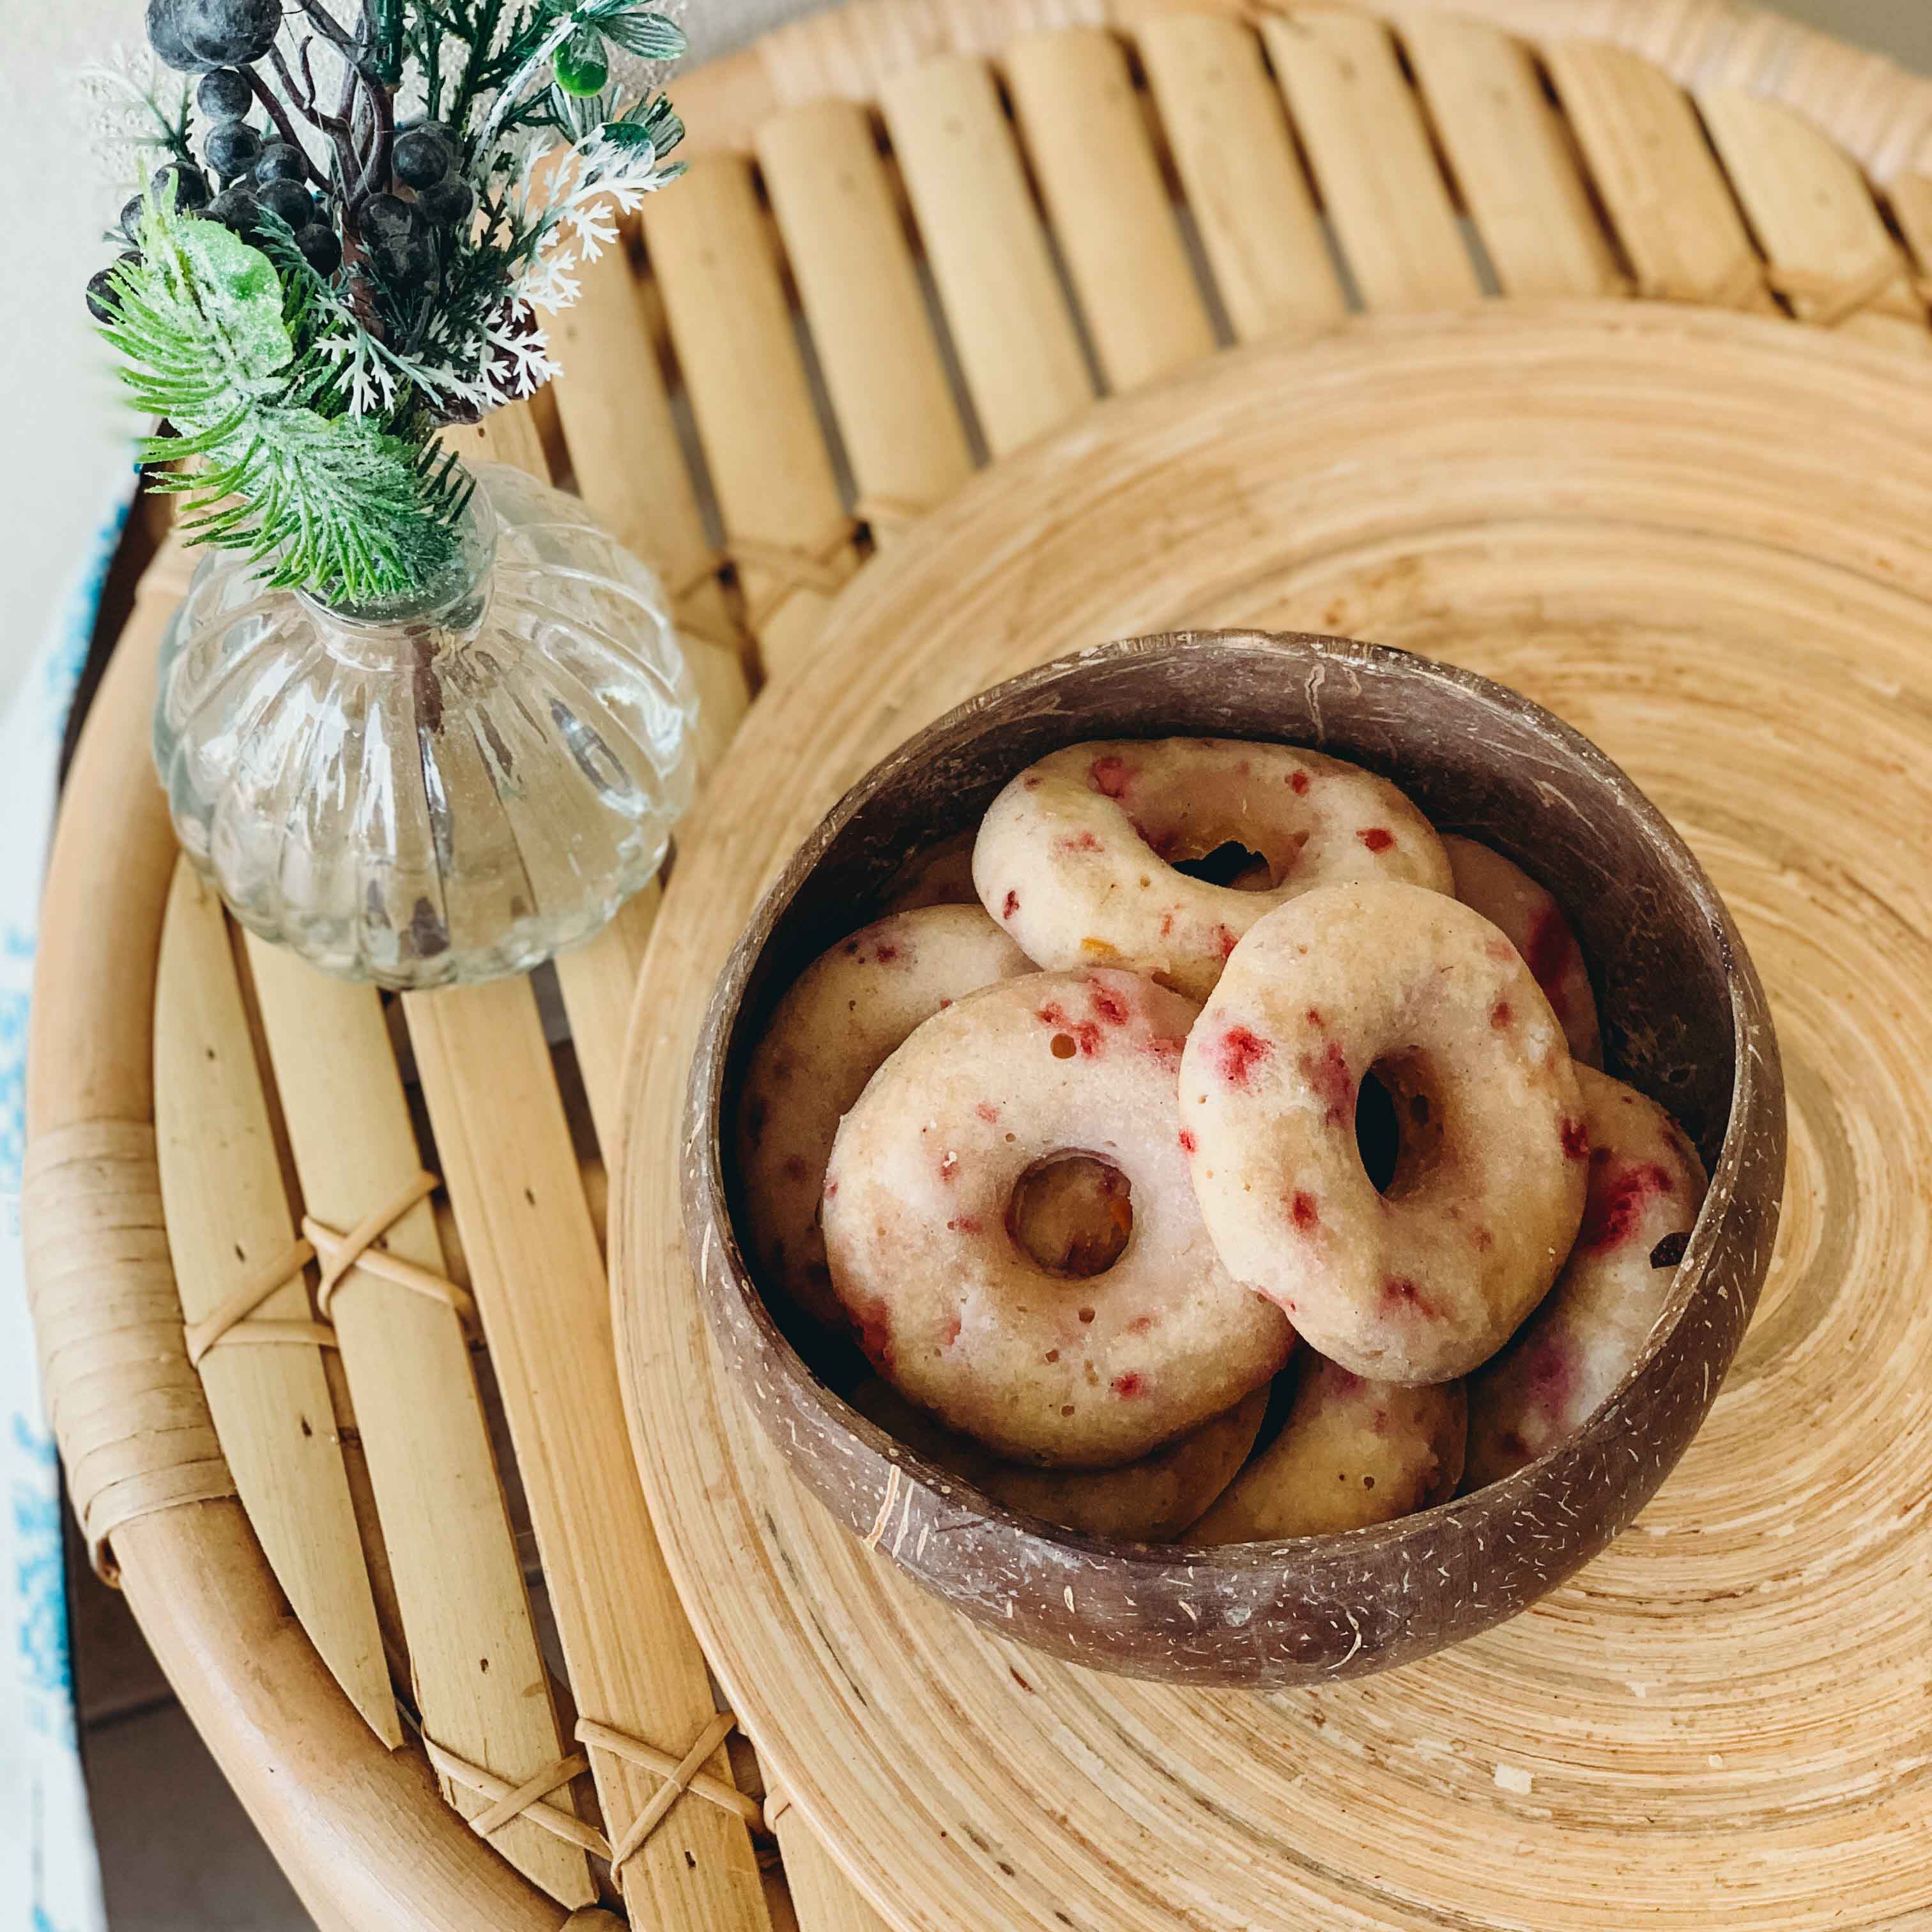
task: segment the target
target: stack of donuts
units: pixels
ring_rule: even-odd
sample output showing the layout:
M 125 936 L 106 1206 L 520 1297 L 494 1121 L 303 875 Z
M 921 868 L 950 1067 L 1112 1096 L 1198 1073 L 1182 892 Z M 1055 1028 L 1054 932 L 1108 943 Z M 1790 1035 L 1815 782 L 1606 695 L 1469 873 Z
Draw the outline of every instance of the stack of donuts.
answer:
M 871 1370 L 850 1398 L 877 1425 L 1006 1506 L 1094 1536 L 1214 1544 L 1328 1533 L 1390 1520 L 1519 1469 L 1577 1430 L 1635 1360 L 1665 1303 L 1706 1185 L 1690 1139 L 1654 1102 L 1604 1072 L 1594 993 L 1573 933 L 1552 897 L 1501 854 L 1438 831 L 1389 781 L 1330 756 L 1276 744 L 1179 738 L 1073 745 L 1023 770 L 994 799 L 974 836 L 920 857 L 884 916 L 813 962 L 779 1002 L 747 1066 L 737 1125 L 743 1233 L 766 1292 L 855 1339 Z

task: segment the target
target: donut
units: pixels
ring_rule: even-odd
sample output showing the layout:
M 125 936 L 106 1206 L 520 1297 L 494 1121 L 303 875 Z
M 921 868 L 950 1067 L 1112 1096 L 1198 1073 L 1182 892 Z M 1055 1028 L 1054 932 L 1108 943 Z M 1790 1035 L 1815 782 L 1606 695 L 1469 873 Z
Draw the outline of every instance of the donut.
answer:
M 1064 748 L 1022 771 L 999 793 L 983 819 L 974 848 L 972 874 L 982 902 L 1028 955 L 1045 968 L 1113 964 L 1151 974 L 1198 1000 L 1208 996 L 1240 938 L 1271 910 L 1318 886 L 1376 879 L 1402 880 L 1448 894 L 1452 872 L 1433 829 L 1393 784 L 1364 770 L 1308 750 L 1234 740 L 1172 739 L 1094 742 Z M 1218 885 L 1175 868 L 1232 844 L 1257 853 L 1267 868 L 1263 890 Z
M 1195 1189 L 1216 1248 L 1232 1273 L 1280 1305 L 1312 1346 L 1366 1378 L 1412 1384 L 1454 1380 L 1495 1353 L 1548 1289 L 1570 1249 L 1583 1209 L 1589 1145 L 1574 1072 L 1562 1032 L 1525 962 L 1498 928 L 1457 900 L 1406 884 L 1379 883 L 1321 888 L 1268 914 L 1238 945 L 1186 1042 L 1180 1075 L 1181 1114 Z M 1354 1129 L 1359 1086 L 1372 1069 L 1392 1100 L 1401 1137 L 1392 1179 L 1379 1194 L 1363 1166 Z
M 746 1231 L 759 1275 L 823 1322 L 842 1323 L 844 1310 L 832 1291 L 818 1221 L 826 1166 L 839 1120 L 883 1060 L 924 1020 L 952 1001 L 991 982 L 1034 970 L 1020 950 L 976 904 L 928 908 L 886 918 L 850 935 L 812 964 L 782 998 L 751 1058 L 740 1104 L 738 1144 Z
M 853 1406 L 900 1442 L 1007 1508 L 1090 1536 L 1151 1542 L 1172 1541 L 1185 1533 L 1226 1489 L 1253 1446 L 1268 1403 L 1268 1388 L 1257 1389 L 1231 1410 L 1148 1456 L 1108 1471 L 1047 1470 L 1000 1462 L 970 1438 L 950 1432 L 878 1378 L 865 1382 L 850 1398 Z
M 1281 1432 L 1238 1477 L 1186 1535 L 1190 1544 L 1211 1545 L 1329 1534 L 1394 1520 L 1446 1499 L 1454 1493 L 1463 1466 L 1467 1405 L 1462 1383 L 1416 1386 L 1372 1382 L 1311 1352 L 1303 1358 L 1291 1407 Z
M 1501 929 L 1522 956 L 1564 1031 L 1574 1060 L 1600 1068 L 1602 1057 L 1598 1010 L 1591 982 L 1572 929 L 1553 896 L 1501 854 L 1467 838 L 1445 834 L 1442 841 L 1454 871 L 1454 895 Z
M 935 904 L 978 904 L 980 902 L 972 878 L 972 854 L 976 833 L 970 831 L 955 835 L 913 855 L 888 886 L 885 903 L 888 912 L 908 910 Z
M 1468 1480 L 1472 1487 L 1499 1479 L 1566 1439 L 1607 1399 L 1641 1352 L 1670 1294 L 1678 1265 L 1706 1190 L 1706 1175 L 1696 1152 L 1675 1120 L 1649 1099 L 1606 1075 L 1583 1067 L 1577 1075 L 1591 1144 L 1587 1202 L 1574 1249 L 1550 1292 L 1503 1352 L 1472 1378 Z
M 1033 975 L 987 987 L 927 1019 L 882 1066 L 840 1126 L 826 1174 L 823 1225 L 832 1282 L 878 1371 L 904 1396 L 1009 1460 L 1067 1467 L 1108 1468 L 1143 1456 L 1226 1411 L 1277 1372 L 1294 1336 L 1280 1310 L 1235 1282 L 1216 1256 L 1190 1186 L 1177 1114 L 1175 1078 L 1193 1003 L 1136 974 L 1106 969 Z M 1079 1152 L 1118 1168 L 1128 1187 L 1132 1229 L 1116 1262 L 1103 1273 L 1071 1280 L 1042 1265 L 1016 1240 L 1010 1221 L 1014 1195 L 1030 1170 Z

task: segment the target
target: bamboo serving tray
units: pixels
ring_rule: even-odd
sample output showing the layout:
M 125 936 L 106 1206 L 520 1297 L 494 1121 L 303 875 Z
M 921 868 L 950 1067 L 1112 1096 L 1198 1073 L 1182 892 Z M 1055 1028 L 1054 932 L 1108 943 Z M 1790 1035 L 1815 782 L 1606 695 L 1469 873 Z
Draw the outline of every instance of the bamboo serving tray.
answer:
M 675 908 L 639 987 L 656 892 L 549 975 L 391 1001 L 239 940 L 177 860 L 146 750 L 157 640 L 186 576 L 172 547 L 148 572 L 81 742 L 52 859 L 31 1046 L 26 1232 L 45 1380 L 80 1521 L 194 1720 L 325 1932 L 546 1928 L 602 1905 L 690 1932 L 1028 1926 L 1905 1924 L 1928 1910 L 1924 1315 L 1909 1288 L 1928 1254 L 1928 795 L 1932 82 L 1722 0 L 1509 0 L 1252 14 L 1134 0 L 866 0 L 783 31 L 680 87 L 698 156 L 556 327 L 563 380 L 469 438 L 578 490 L 673 587 L 705 697 L 709 764 L 771 681 L 676 860 Z M 718 940 L 838 785 L 945 703 L 1058 647 L 1187 618 L 1343 629 L 1469 661 L 1558 710 L 1624 761 L 1689 836 L 1738 912 L 1777 1002 L 1793 1105 L 1794 1163 L 1778 1270 L 1712 1424 L 1638 1530 L 1536 1615 L 1415 1673 L 1292 1698 L 1174 1700 L 1042 1665 L 944 1619 L 803 1504 L 714 1379 L 676 1241 L 668 1096 Z M 628 1403 L 611 1346 L 599 1229 L 626 1135 L 622 1316 Z M 627 1103 L 620 1068 L 634 996 L 639 1087 Z

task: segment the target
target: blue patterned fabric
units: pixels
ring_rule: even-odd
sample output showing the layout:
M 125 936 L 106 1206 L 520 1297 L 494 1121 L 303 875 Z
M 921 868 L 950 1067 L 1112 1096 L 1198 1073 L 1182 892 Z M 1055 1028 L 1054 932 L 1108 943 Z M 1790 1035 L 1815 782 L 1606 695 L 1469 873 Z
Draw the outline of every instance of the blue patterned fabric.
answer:
M 127 510 L 124 500 L 106 520 L 59 620 L 0 729 L 0 1932 L 105 1932 L 99 1878 L 77 1748 L 56 1451 L 41 1403 L 26 1306 L 20 1224 L 20 1190 L 24 1149 L 25 1060 L 39 890 L 52 812 L 62 734 L 86 656 L 102 585 Z

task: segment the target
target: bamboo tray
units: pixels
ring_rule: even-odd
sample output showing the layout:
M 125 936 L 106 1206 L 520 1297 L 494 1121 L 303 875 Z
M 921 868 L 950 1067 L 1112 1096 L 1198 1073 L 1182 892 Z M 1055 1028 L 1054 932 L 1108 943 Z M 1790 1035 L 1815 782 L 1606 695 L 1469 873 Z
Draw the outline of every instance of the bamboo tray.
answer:
M 1775 1281 L 1733 1393 L 1803 1397 L 1850 1359 L 1863 1426 L 1772 1451 L 1815 1503 L 1788 1544 L 1792 1574 L 1840 1561 L 1847 1584 L 1776 1623 L 1800 1769 L 1782 1781 L 1747 1739 L 1673 1800 L 1696 1818 L 1780 1790 L 1806 1809 L 1726 1876 L 1760 1885 L 1794 1925 L 1820 1922 L 1824 1899 L 1869 1876 L 1872 1918 L 1925 1903 L 1922 1817 L 1899 1742 L 1923 1673 L 1894 1672 L 1922 1498 L 1903 1449 L 1856 1454 L 1859 1441 L 1911 1445 L 1922 1410 L 1888 1378 L 1920 1339 L 1884 1289 L 1924 1252 L 1922 1100 L 1857 1022 L 1883 1012 L 1910 1062 L 1922 1034 L 1923 662 L 1896 649 L 1900 626 L 1922 623 L 1916 469 L 1932 262 L 1932 83 L 1724 0 L 1468 0 L 1375 12 L 1186 10 L 1156 0 L 871 0 L 820 16 L 691 78 L 680 91 L 700 152 L 689 179 L 651 206 L 629 260 L 608 256 L 559 326 L 566 374 L 542 408 L 492 418 L 490 452 L 572 483 L 673 584 L 703 684 L 714 760 L 752 685 L 774 681 L 758 712 L 850 758 L 884 728 L 825 624 L 833 598 L 872 550 L 944 544 L 946 530 L 914 530 L 985 458 L 1007 457 L 1093 402 L 1199 363 L 1208 382 L 1264 378 L 1298 396 L 1315 371 L 1412 368 L 1412 380 L 1357 376 L 1406 430 L 1374 474 L 1340 465 L 1294 512 L 1298 544 L 1359 554 L 1320 626 L 1464 649 L 1447 613 L 1465 603 L 1510 616 L 1486 662 L 1628 754 L 1702 844 L 1799 1005 L 1780 1015 L 1792 1040 L 1800 1165 Z M 31 1147 L 24 1205 L 45 1374 L 76 1506 L 182 1698 L 327 1931 L 552 1927 L 593 1898 L 668 1928 L 863 1932 L 878 1922 L 844 1868 L 906 1923 L 1024 1923 L 1057 1879 L 1037 1817 L 986 1839 L 982 1877 L 968 1886 L 916 1832 L 908 1803 L 890 1870 L 854 1835 L 891 1786 L 926 1791 L 926 1756 L 958 1701 L 874 1706 L 847 1791 L 774 1716 L 730 1636 L 760 1600 L 688 1596 L 761 1744 L 800 1788 L 761 1798 L 763 1769 L 741 1736 L 727 1738 L 704 1650 L 681 1609 L 625 1448 L 597 1232 L 625 1121 L 619 1070 L 653 894 L 540 985 L 520 982 L 387 1003 L 237 944 L 218 913 L 177 869 L 146 752 L 154 649 L 185 572 L 165 549 L 142 587 L 77 755 L 52 862 L 29 1071 Z M 1569 520 L 1466 533 L 1509 498 L 1510 477 L 1459 499 L 1450 528 L 1416 493 L 1455 418 L 1430 372 L 1472 354 L 1466 326 L 1360 332 L 1344 313 L 1629 296 L 1505 359 L 1509 394 L 1471 435 L 1507 450 L 1542 419 L 1526 407 L 1546 340 L 1552 366 L 1684 333 L 1689 400 L 1737 412 L 1717 442 L 1652 430 L 1646 488 L 1595 531 Z M 1128 502 L 1162 553 L 1202 529 L 1283 555 L 1236 473 L 1210 466 L 1186 501 L 1155 491 Z M 1697 655 L 1663 651 L 1655 626 L 1590 656 L 1630 614 L 1611 559 L 1642 532 L 1682 526 L 1687 550 L 1656 538 Z M 1565 1738 L 1606 1768 L 1591 1818 L 1637 1827 L 1630 1793 L 1655 1768 L 1611 1756 L 1621 1734 L 1574 1694 L 1595 1653 L 1570 1608 Z M 1226 571 L 1105 608 L 1115 630 L 1178 615 L 1177 604 L 1279 617 L 1301 579 Z M 1716 726 L 1749 729 L 1781 778 L 1774 834 L 1727 808 L 1706 783 Z M 1364 1877 L 1372 1852 L 1334 1867 L 1335 1923 L 1440 1922 L 1425 1852 L 1400 1886 Z M 1560 1841 L 1579 1924 L 1641 1861 L 1580 1826 Z M 1101 609 L 1014 548 L 1029 590 L 1028 638 L 1070 636 Z M 1699 520 L 1713 502 L 1762 514 L 1748 568 L 1705 580 Z M 1066 1794 L 1075 1847 L 1146 1862 L 1171 1821 L 1136 1783 L 1126 1840 L 1086 1836 L 1084 1787 Z M 1513 1828 L 1552 1801 L 1554 1773 L 1518 1754 L 1495 1768 Z M 1796 667 L 1790 692 L 1699 678 L 1700 662 L 1770 639 L 1758 664 Z M 1246 364 L 1214 352 L 1282 328 L 1343 332 Z M 1334 1732 L 1362 1762 L 1405 1763 L 1371 1714 Z M 1852 1640 L 1876 1660 L 1841 1694 L 1814 1659 Z M 1675 1546 L 1728 1558 L 1754 1503 Z M 670 1442 L 650 1436 L 651 1481 L 689 1514 Z M 1118 1714 L 1048 1726 L 1072 1765 Z M 1444 1862 L 1436 1899 L 1466 1916 L 1486 1892 Z M 1737 346 L 1682 304 L 1754 312 Z M 982 640 L 902 716 L 990 662 Z M 689 987 L 648 979 L 644 1034 Z M 1570 627 L 1539 658 L 1522 614 Z M 688 1586 L 689 1526 L 658 1518 Z M 1617 1552 L 1585 1580 L 1618 1601 Z M 1177 1891 L 1172 1909 L 1210 1923 L 1209 1902 Z M 1401 1781 L 1376 1792 L 1376 1818 L 1400 1814 Z M 1094 420 L 1105 449 L 1132 410 Z

